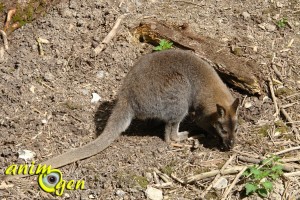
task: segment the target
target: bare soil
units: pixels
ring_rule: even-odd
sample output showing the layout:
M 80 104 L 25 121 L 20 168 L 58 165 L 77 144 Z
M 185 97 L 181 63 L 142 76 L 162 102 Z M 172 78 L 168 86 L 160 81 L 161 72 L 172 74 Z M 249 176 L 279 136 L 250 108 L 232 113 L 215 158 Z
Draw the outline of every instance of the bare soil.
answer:
M 208 36 L 226 44 L 226 48 L 235 54 L 257 62 L 261 73 L 266 78 L 270 77 L 273 81 L 277 102 L 284 106 L 286 111 L 294 121 L 293 126 L 299 131 L 300 59 L 300 3 L 296 0 L 240 1 L 228 0 L 186 1 L 130 0 L 116 1 L 94 0 L 86 1 L 68 0 L 48 8 L 48 13 L 8 35 L 9 47 L 0 63 L 0 171 L 2 175 L 7 167 L 13 163 L 22 164 L 23 160 L 18 158 L 18 151 L 27 149 L 36 153 L 34 160 L 38 163 L 72 148 L 81 146 L 96 138 L 104 127 L 123 79 L 136 60 L 144 54 L 152 52 L 153 46 L 139 42 L 130 31 L 146 18 L 154 18 L 178 24 L 186 23 L 199 34 Z M 200 147 L 196 149 L 184 147 L 192 142 L 182 143 L 182 147 L 168 146 L 163 140 L 163 126 L 154 126 L 152 121 L 146 122 L 134 121 L 130 128 L 108 148 L 97 155 L 61 168 L 65 180 L 86 180 L 85 190 L 66 190 L 61 197 L 46 193 L 39 188 L 35 176 L 9 182 L 14 185 L 0 190 L 0 199 L 146 199 L 145 187 L 155 184 L 148 175 L 156 168 L 167 174 L 174 173 L 179 179 L 220 168 L 236 151 L 238 155 L 247 154 L 261 157 L 291 147 L 300 145 L 299 136 L 294 132 L 284 116 L 275 114 L 275 108 L 270 93 L 268 82 L 261 82 L 265 93 L 259 97 L 250 96 L 232 89 L 234 95 L 242 100 L 239 112 L 239 128 L 236 145 L 233 152 L 224 152 L 220 150 L 215 138 L 196 128 L 190 118 L 186 119 L 181 129 L 189 130 L 194 135 L 200 135 Z M 209 178 L 185 185 L 171 179 L 172 185 L 166 188 L 161 188 L 165 199 L 200 199 L 201 194 L 214 178 Z M 300 178 L 296 176 L 288 179 L 283 178 L 276 181 L 274 191 L 270 194 L 269 199 L 300 199 Z M 125 13 L 130 13 L 122 22 L 117 34 L 102 53 L 96 56 L 92 51 L 110 31 L 118 17 Z M 246 197 L 243 188 L 245 182 L 239 181 L 230 193 L 228 199 L 261 199 L 256 195 Z M 224 190 L 211 189 L 205 199 L 221 199 Z M 50 42 L 42 44 L 44 56 L 40 56 L 36 38 L 46 39 Z M 283 158 L 300 157 L 299 150 L 280 155 Z M 101 102 L 91 103 L 92 93 L 101 95 Z M 234 159 L 230 166 L 250 164 Z M 272 63 L 276 65 L 281 75 L 281 79 L 273 72 Z M 300 165 L 299 160 L 291 164 L 299 171 Z M 225 175 L 230 184 L 236 175 Z M 288 21 L 282 24 L 278 23 L 284 17 Z

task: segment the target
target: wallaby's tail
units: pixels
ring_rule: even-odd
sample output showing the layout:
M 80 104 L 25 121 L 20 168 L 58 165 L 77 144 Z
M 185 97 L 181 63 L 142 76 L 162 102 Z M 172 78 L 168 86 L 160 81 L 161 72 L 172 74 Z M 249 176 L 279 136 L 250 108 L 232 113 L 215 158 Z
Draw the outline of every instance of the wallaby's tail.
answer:
M 73 162 L 90 157 L 100 152 L 106 148 L 123 132 L 127 129 L 131 122 L 134 116 L 134 113 L 131 106 L 129 105 L 127 101 L 123 101 L 119 100 L 115 106 L 111 115 L 103 132 L 99 135 L 97 139 L 81 147 L 71 150 L 60 155 L 50 159 L 41 164 L 51 165 L 51 168 L 58 168 Z

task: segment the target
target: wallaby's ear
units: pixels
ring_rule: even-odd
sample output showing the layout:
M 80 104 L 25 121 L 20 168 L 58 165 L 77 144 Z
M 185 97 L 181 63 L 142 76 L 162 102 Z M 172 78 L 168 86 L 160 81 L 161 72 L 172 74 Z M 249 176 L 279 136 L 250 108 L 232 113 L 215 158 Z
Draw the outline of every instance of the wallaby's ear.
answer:
M 236 112 L 239 105 L 239 100 L 240 99 L 236 98 L 231 107 L 232 107 L 232 109 Z
M 224 116 L 225 118 L 226 111 L 224 107 L 218 104 L 216 104 L 217 110 L 218 115 L 223 118 Z

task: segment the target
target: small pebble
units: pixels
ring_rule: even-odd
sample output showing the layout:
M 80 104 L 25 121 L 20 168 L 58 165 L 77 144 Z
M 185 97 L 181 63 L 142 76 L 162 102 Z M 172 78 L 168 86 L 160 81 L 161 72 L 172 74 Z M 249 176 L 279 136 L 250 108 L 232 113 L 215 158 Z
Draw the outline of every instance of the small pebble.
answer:
M 146 189 L 145 193 L 148 199 L 153 200 L 163 200 L 163 195 L 162 190 L 157 189 L 150 186 Z
M 242 15 L 246 21 L 247 20 L 250 19 L 251 16 L 250 15 L 248 12 L 243 12 Z

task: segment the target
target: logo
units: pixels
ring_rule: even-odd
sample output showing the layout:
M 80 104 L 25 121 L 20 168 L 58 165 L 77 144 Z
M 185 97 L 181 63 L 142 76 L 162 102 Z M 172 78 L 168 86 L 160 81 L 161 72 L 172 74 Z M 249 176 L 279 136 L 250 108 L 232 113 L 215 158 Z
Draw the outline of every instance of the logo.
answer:
M 26 164 L 24 165 L 19 165 L 19 166 L 15 164 L 10 165 L 5 171 L 5 175 L 38 175 L 38 177 L 37 181 L 41 189 L 49 193 L 54 193 L 58 196 L 62 195 L 65 189 L 70 190 L 79 190 L 77 189 L 83 190 L 85 182 L 82 180 L 74 181 L 76 180 L 68 180 L 70 181 L 63 180 L 63 177 L 61 171 L 57 169 L 52 169 L 50 164 L 49 166 L 38 164 L 36 168 L 35 167 L 35 162 L 33 161 L 30 166 Z

